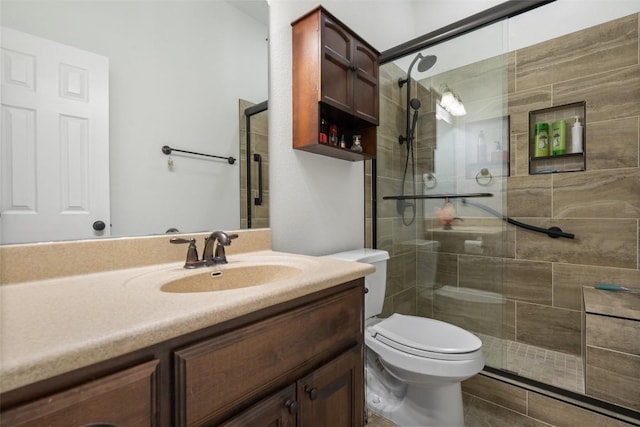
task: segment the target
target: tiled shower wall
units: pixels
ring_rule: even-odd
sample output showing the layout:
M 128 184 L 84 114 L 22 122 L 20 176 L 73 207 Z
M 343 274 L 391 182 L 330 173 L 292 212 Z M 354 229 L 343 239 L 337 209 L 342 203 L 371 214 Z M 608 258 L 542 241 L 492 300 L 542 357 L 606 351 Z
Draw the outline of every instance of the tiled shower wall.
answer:
M 508 321 L 515 340 L 572 354 L 582 354 L 582 287 L 602 282 L 633 286 L 640 285 L 639 256 L 640 182 L 639 153 L 640 99 L 640 78 L 638 14 L 623 18 L 517 51 L 510 55 L 509 112 L 511 119 L 511 175 L 508 180 L 507 214 L 521 221 L 545 227 L 555 225 L 576 235 L 575 240 L 545 238 L 525 230 L 516 229 L 507 259 L 506 295 L 513 305 Z M 528 176 L 528 112 L 532 110 L 586 100 L 586 171 L 547 175 Z
M 501 269 L 504 278 L 498 289 L 506 297 L 506 304 L 497 309 L 502 317 L 500 331 L 503 338 L 575 355 L 582 355 L 582 287 L 604 282 L 630 286 L 640 286 L 640 175 L 639 160 L 640 138 L 640 76 L 638 14 L 630 16 L 512 52 L 497 62 L 508 63 L 508 99 L 500 101 L 507 105 L 510 119 L 510 171 L 506 184 L 506 214 L 518 220 L 545 228 L 554 225 L 576 235 L 576 239 L 552 239 L 543 235 L 508 226 L 505 245 L 491 255 L 466 255 L 463 250 L 449 249 L 438 254 L 438 282 L 496 292 L 496 282 L 486 279 L 488 269 Z M 586 100 L 586 171 L 544 175 L 528 175 L 528 111 Z M 416 247 L 410 250 L 400 242 L 417 238 L 432 239 L 426 231 L 431 225 L 417 220 L 409 227 L 402 226 L 394 204 L 378 200 L 377 246 L 393 254 L 388 269 L 388 284 L 384 315 L 394 312 L 431 316 L 440 312 L 472 312 L 474 307 L 437 307 L 420 299 L 423 292 L 417 280 L 417 259 L 422 256 Z M 396 67 L 385 65 L 381 73 L 381 115 L 384 119 L 378 134 L 378 196 L 397 193 L 404 165 L 404 148 L 397 143 L 397 136 L 404 133 L 405 109 L 404 91 L 398 88 L 397 79 L 406 75 Z M 490 68 L 494 58 L 452 71 L 468 78 L 473 70 Z M 427 170 L 431 155 L 428 136 L 424 147 L 418 149 L 421 172 Z M 464 87 L 458 90 L 464 101 L 475 99 Z M 428 114 L 420 119 L 421 123 L 435 122 Z M 461 326 L 474 330 L 473 318 Z M 465 217 L 465 226 L 473 223 L 474 219 Z M 423 214 L 418 206 L 418 219 Z

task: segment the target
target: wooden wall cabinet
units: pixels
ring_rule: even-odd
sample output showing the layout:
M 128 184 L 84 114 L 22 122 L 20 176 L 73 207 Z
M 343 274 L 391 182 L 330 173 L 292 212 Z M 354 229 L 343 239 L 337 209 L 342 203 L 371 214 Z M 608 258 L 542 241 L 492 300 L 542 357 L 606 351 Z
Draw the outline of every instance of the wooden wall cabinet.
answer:
M 379 119 L 379 52 L 368 44 L 322 7 L 318 7 L 292 23 L 293 43 L 293 148 L 353 161 L 376 157 L 376 129 Z M 319 137 L 321 121 L 324 117 L 328 128 L 332 123 L 338 127 L 338 141 L 344 135 L 346 148 L 320 142 Z M 350 150 L 353 135 L 361 135 L 363 152 L 357 153 Z
M 213 425 L 238 426 L 254 425 L 360 427 L 364 426 L 364 353 L 363 340 L 364 278 L 344 284 L 271 307 L 125 355 L 5 393 L 1 397 L 0 427 L 9 427 L 82 425 L 155 426 L 163 427 Z

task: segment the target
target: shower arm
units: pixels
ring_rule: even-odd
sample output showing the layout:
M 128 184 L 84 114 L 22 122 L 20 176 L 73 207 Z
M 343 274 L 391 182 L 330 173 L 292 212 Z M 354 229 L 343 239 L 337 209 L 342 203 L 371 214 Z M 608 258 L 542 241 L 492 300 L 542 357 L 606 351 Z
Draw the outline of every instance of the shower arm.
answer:
M 557 238 L 562 237 L 570 239 L 575 239 L 575 234 L 563 232 L 559 227 L 552 226 L 547 229 L 524 223 L 521 222 L 504 215 L 489 207 L 480 203 L 469 201 L 464 198 L 461 201 L 463 205 L 469 205 L 485 211 L 499 218 L 512 225 L 536 232 L 545 234 L 552 238 Z

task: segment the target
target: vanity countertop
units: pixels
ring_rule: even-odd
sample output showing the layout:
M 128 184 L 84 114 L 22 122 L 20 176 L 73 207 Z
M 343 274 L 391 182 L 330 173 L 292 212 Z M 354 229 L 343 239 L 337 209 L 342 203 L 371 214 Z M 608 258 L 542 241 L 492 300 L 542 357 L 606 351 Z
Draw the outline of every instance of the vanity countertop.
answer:
M 583 292 L 585 308 L 585 312 L 591 314 L 597 314 L 635 320 L 640 320 L 640 294 L 634 294 L 629 292 L 601 290 L 584 286 Z
M 179 262 L 10 284 L 0 285 L 0 302 L 2 306 L 0 317 L 0 393 L 121 355 L 267 307 L 338 285 L 364 276 L 374 271 L 373 265 L 263 250 L 229 256 L 229 265 L 260 263 L 291 263 L 302 270 L 300 275 L 257 286 L 213 292 L 179 293 L 162 292 L 152 278 L 158 278 L 158 269 L 166 269 L 176 275 L 185 270 Z

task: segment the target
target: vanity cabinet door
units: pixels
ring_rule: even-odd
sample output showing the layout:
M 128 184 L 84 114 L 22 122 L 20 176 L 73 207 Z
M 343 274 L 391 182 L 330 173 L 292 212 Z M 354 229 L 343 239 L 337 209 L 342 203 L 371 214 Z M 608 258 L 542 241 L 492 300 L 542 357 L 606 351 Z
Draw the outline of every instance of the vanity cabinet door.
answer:
M 298 381 L 298 399 L 300 404 L 299 425 L 305 427 L 318 426 L 347 427 L 360 426 L 364 425 L 364 382 L 362 345 L 358 345 L 317 369 Z
M 308 304 L 187 347 L 176 352 L 174 358 L 175 373 L 177 426 L 188 426 L 217 423 L 233 415 L 248 402 L 256 401 L 295 381 L 315 367 L 331 359 L 337 354 L 362 342 L 363 302 L 363 289 L 361 285 L 326 297 Z
M 44 426 L 55 427 L 104 425 L 143 427 L 156 425 L 157 412 L 156 397 L 156 381 L 158 360 L 151 361 L 116 373 L 9 410 L 1 413 L 0 427 L 40 427 Z
M 299 404 L 296 398 L 296 388 L 293 384 L 281 391 L 264 399 L 231 419 L 219 425 L 219 427 L 266 427 L 270 426 L 279 427 L 295 427 L 296 423 Z

